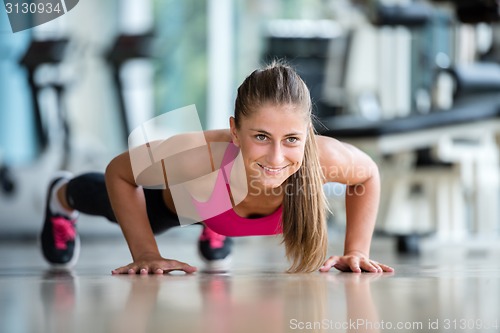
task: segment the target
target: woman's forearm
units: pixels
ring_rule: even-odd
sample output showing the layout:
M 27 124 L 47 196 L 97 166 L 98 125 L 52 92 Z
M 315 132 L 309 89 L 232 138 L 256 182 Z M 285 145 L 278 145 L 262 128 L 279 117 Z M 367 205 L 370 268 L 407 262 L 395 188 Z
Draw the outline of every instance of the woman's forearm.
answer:
M 143 190 L 135 184 L 129 162 L 127 154 L 122 154 L 113 160 L 108 166 L 106 170 L 106 184 L 110 202 L 118 222 L 129 247 L 134 261 L 143 256 L 149 254 L 159 255 L 158 247 L 148 219 L 144 194 Z
M 344 248 L 344 254 L 358 252 L 368 257 L 370 251 L 371 241 L 376 221 L 380 198 L 380 178 L 377 168 L 372 172 L 372 176 L 362 184 L 347 186 L 346 191 L 346 234 Z

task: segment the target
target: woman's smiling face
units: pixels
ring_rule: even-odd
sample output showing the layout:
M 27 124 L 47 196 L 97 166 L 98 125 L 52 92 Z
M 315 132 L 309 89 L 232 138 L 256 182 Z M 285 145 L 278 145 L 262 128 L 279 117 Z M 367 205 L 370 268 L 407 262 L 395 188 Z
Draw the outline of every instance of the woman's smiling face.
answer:
M 233 143 L 239 147 L 244 161 L 249 185 L 249 191 L 265 188 L 275 188 L 281 185 L 284 181 L 301 167 L 304 155 L 305 142 L 307 138 L 308 120 L 302 110 L 298 110 L 297 106 L 288 104 L 282 105 L 265 104 L 248 116 L 242 117 L 239 128 L 236 127 L 235 119 L 231 117 L 230 124 Z

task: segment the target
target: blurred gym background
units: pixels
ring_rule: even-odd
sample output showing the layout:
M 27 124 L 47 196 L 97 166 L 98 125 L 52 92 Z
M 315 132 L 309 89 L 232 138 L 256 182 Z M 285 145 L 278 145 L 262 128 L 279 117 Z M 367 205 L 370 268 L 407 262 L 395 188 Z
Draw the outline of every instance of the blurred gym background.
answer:
M 500 4 L 494 0 L 469 1 L 367 0 L 109 0 L 81 0 L 73 10 L 53 21 L 22 32 L 12 33 L 5 10 L 0 10 L 0 239 L 33 239 L 38 233 L 42 223 L 46 186 L 51 173 L 63 168 L 76 173 L 95 170 L 102 171 L 113 156 L 127 149 L 127 138 L 130 131 L 143 122 L 163 113 L 195 103 L 205 129 L 225 128 L 232 113 L 236 88 L 251 71 L 274 58 L 283 58 L 298 69 L 311 90 L 318 132 L 355 144 L 368 153 L 379 163 L 383 182 L 383 194 L 376 235 L 397 236 L 397 251 L 418 253 L 420 241 L 431 238 L 435 243 L 494 244 L 500 233 L 499 194 L 500 90 Z M 342 186 L 332 185 L 326 188 L 335 212 L 330 227 L 340 231 L 343 227 Z M 79 225 L 82 236 L 120 233 L 116 227 L 102 221 L 85 217 Z M 179 119 L 178 128 L 187 120 Z

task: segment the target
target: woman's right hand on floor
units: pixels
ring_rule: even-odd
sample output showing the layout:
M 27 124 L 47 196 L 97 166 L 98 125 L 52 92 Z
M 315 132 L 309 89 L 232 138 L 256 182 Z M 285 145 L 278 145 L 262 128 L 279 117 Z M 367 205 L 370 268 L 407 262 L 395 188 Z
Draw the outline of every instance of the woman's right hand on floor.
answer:
M 161 274 L 168 273 L 174 271 L 183 271 L 189 274 L 196 272 L 197 268 L 186 263 L 175 260 L 167 259 L 166 259 L 156 255 L 152 256 L 144 256 L 139 258 L 133 262 L 125 266 L 120 267 L 113 270 L 111 274 Z

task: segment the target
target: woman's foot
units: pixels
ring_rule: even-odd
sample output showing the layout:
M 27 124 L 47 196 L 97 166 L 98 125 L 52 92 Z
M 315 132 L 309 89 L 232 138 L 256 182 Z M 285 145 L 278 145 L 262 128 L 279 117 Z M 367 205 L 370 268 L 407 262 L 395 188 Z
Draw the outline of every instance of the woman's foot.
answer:
M 57 192 L 63 186 L 72 178 L 72 174 L 65 172 L 60 172 L 53 177 L 48 188 L 47 194 L 44 223 L 41 235 L 41 244 L 42 252 L 46 260 L 52 265 L 61 268 L 68 268 L 74 266 L 78 259 L 80 247 L 80 242 L 76 227 L 76 220 L 79 212 L 69 210 L 63 207 L 58 198 Z
M 231 261 L 231 251 L 233 242 L 231 238 L 219 234 L 204 226 L 198 241 L 198 248 L 200 256 L 206 265 L 205 271 L 214 272 L 223 272 L 229 270 Z

